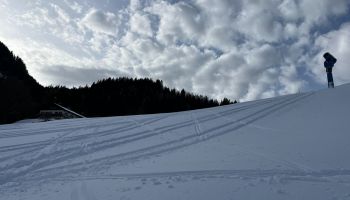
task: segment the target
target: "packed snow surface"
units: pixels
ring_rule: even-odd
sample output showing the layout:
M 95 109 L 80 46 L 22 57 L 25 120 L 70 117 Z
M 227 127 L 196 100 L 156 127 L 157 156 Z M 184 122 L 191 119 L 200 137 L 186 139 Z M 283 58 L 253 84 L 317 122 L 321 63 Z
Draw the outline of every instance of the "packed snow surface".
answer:
M 350 199 L 350 84 L 316 92 L 297 94 L 219 107 L 184 112 L 135 116 L 65 120 L 37 123 L 22 123 L 0 126 L 0 200 L 48 200 L 91 200 L 140 199 L 144 200 L 165 199 L 199 199 L 203 200 L 222 199 Z

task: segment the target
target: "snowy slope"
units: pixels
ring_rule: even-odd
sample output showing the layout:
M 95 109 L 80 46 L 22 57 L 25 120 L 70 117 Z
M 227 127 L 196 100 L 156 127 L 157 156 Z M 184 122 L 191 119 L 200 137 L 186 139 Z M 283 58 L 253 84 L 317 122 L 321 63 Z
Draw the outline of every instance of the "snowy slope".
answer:
M 0 127 L 0 200 L 20 199 L 27 200 L 51 199 L 56 200 L 68 199 L 75 200 L 144 199 L 288 199 L 350 199 L 350 85 L 344 85 L 333 89 L 285 96 L 226 106 L 185 112 L 137 116 L 66 120 L 37 123 L 4 125 Z

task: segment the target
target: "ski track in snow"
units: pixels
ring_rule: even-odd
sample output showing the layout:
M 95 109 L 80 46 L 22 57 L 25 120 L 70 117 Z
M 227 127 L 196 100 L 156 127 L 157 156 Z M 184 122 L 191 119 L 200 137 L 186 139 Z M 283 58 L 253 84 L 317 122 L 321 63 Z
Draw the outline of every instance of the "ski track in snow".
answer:
M 215 178 L 225 178 L 248 179 L 252 179 L 269 178 L 273 177 L 285 181 L 292 180 L 316 182 L 331 182 L 333 177 L 337 178 L 339 176 L 349 176 L 347 180 L 344 180 L 344 183 L 350 183 L 350 170 L 325 170 L 308 172 L 304 171 L 296 170 L 286 170 L 273 169 L 269 170 L 212 170 L 190 171 L 183 171 L 152 173 L 146 173 L 124 174 L 112 174 L 93 176 L 82 176 L 76 177 L 68 176 L 64 177 L 54 178 L 51 180 L 60 181 L 74 180 L 77 181 L 91 180 L 102 179 L 135 179 L 150 178 L 173 177 L 178 177 L 183 176 L 188 177 Z
M 11 136 L 12 131 L 4 132 L 0 134 L 1 138 L 27 136 L 41 134 L 50 134 L 54 132 L 59 133 L 58 136 L 45 141 L 34 142 L 30 144 L 25 144 L 1 147 L 0 152 L 18 152 L 18 153 L 0 158 L 0 184 L 5 184 L 9 182 L 22 182 L 37 177 L 37 179 L 52 178 L 66 174 L 73 174 L 84 169 L 93 169 L 107 167 L 114 164 L 134 161 L 176 150 L 226 134 L 232 134 L 237 130 L 269 115 L 285 107 L 309 97 L 311 94 L 296 95 L 292 98 L 288 97 L 280 98 L 274 101 L 270 100 L 260 101 L 250 105 L 233 107 L 232 109 L 222 111 L 217 113 L 217 116 L 213 115 L 207 115 L 196 118 L 195 111 L 188 112 L 191 116 L 192 120 L 172 123 L 172 124 L 156 126 L 156 128 L 151 129 L 146 126 L 155 123 L 172 116 L 170 114 L 140 121 L 131 118 L 120 122 L 116 121 L 105 123 L 93 123 L 85 122 L 78 124 L 73 128 L 69 128 L 69 125 L 61 125 L 64 127 L 48 127 L 39 131 L 35 129 L 31 130 L 20 131 Z M 51 165 L 56 164 L 85 155 L 115 147 L 119 145 L 126 145 L 149 138 L 166 134 L 188 126 L 194 126 L 196 135 L 188 135 L 161 143 L 125 152 L 89 160 L 79 161 L 72 164 L 67 164 L 63 167 L 57 167 L 47 168 Z M 228 117 L 234 114 L 248 110 L 253 108 L 253 112 L 228 122 L 219 124 L 203 131 L 200 124 L 219 118 Z M 285 161 L 281 164 L 296 168 L 300 171 L 305 171 L 305 168 L 291 162 Z M 114 136 L 111 138 L 101 139 L 97 141 L 91 141 L 90 139 L 98 137 Z M 99 131 L 99 129 L 110 125 L 114 125 L 110 129 Z M 91 133 L 83 134 L 79 132 L 94 129 Z M 132 130 L 137 130 L 136 133 L 120 135 Z M 18 156 L 19 154 L 21 159 L 10 159 Z M 80 146 L 73 143 L 81 141 Z M 7 165 L 1 165 L 5 160 Z M 66 145 L 71 143 L 74 145 Z
M 196 135 L 200 136 L 202 133 L 201 127 L 200 123 L 199 123 L 195 113 L 193 111 L 191 114 L 191 117 L 194 123 L 194 128 Z
M 68 135 L 72 133 L 72 132 L 68 133 L 67 133 L 57 138 L 52 142 L 51 141 L 51 145 L 53 142 L 57 142 L 59 139 L 63 138 Z M 196 120 L 194 120 L 196 125 L 197 128 L 198 126 L 198 121 Z M 116 132 L 122 131 L 124 130 L 119 129 L 119 130 L 120 131 L 116 130 L 118 131 Z M 137 125 L 140 127 L 140 124 L 138 124 Z M 142 126 L 141 127 L 145 125 L 143 124 L 141 124 Z M 130 129 L 129 126 L 128 129 Z M 110 131 L 112 130 L 107 130 Z M 31 148 L 33 147 L 32 145 Z M 83 136 L 85 136 L 84 134 Z M 129 135 L 128 137 L 130 137 Z

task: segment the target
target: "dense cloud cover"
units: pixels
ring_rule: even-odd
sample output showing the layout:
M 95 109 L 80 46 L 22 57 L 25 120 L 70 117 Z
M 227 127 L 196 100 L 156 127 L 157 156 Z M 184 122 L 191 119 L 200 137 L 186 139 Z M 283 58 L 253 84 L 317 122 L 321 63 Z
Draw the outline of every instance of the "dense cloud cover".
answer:
M 166 85 L 218 98 L 228 97 L 242 101 L 275 96 L 324 87 L 326 82 L 322 54 L 328 50 L 338 58 L 334 74 L 336 85 L 350 81 L 349 53 L 350 31 L 349 0 L 256 0 L 252 1 L 238 0 L 221 0 L 217 1 L 207 0 L 163 1 L 159 0 L 145 1 L 136 0 L 112 2 L 87 0 L 83 1 L 65 0 L 60 2 L 35 0 L 19 5 L 22 0 L 0 0 L 0 25 L 5 28 L 0 29 L 0 39 L 24 59 L 32 75 L 44 84 L 84 85 L 97 79 L 112 76 L 149 77 L 163 80 Z

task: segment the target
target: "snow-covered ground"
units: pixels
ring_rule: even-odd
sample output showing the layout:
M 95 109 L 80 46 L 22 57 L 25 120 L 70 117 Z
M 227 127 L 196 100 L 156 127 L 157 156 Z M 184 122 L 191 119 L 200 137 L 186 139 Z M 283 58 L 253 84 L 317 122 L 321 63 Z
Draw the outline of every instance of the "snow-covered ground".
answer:
M 291 95 L 220 107 L 185 112 L 121 117 L 65 120 L 36 123 L 13 124 L 0 126 L 0 200 L 7 200 L 48 200 L 91 200 L 140 199 L 144 200 L 165 199 L 199 199 L 203 200 L 222 199 L 350 199 L 350 84 L 316 92 Z

